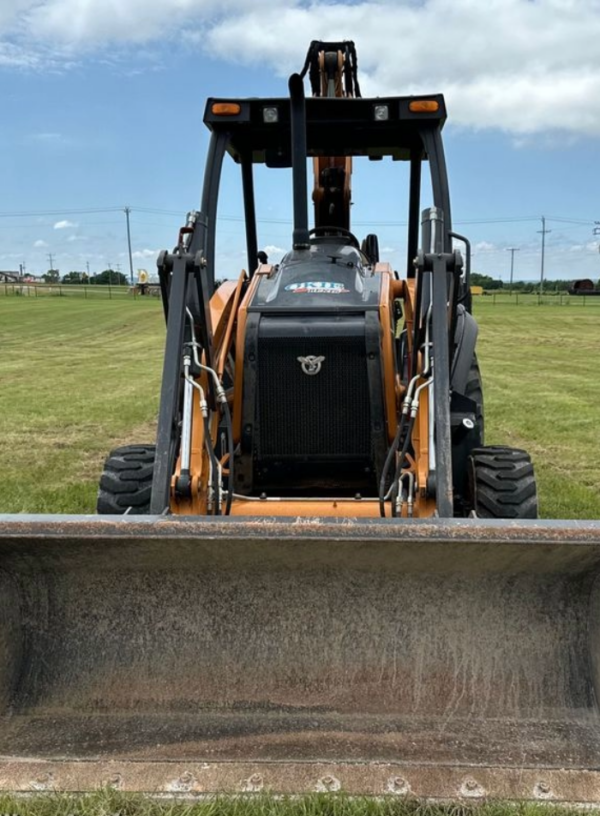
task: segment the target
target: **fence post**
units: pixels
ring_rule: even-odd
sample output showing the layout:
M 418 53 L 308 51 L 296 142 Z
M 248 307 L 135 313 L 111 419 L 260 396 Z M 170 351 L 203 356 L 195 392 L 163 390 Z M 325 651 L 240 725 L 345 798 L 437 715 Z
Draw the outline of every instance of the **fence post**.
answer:
M 110 284 L 108 285 L 109 299 L 112 299 L 112 295 L 111 288 Z

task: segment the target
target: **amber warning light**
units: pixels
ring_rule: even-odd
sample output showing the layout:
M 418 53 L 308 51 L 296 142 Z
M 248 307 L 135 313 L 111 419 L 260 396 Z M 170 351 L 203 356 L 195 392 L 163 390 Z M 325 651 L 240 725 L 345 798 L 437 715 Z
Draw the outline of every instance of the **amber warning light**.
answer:
M 439 109 L 439 102 L 435 100 L 414 100 L 409 103 L 409 108 L 411 112 L 419 113 L 428 112 L 426 113 L 437 112 Z
M 213 103 L 211 110 L 213 115 L 223 116 L 227 116 L 238 115 L 241 110 L 241 106 L 237 103 Z

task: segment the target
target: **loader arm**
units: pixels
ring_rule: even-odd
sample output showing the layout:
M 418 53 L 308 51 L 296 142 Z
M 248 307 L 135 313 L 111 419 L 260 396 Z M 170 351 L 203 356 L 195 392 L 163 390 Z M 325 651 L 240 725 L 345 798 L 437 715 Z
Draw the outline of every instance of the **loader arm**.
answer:
M 476 406 L 468 401 L 459 406 L 461 416 L 454 415 L 449 404 L 452 318 L 447 306 L 461 274 L 460 260 L 449 251 L 449 201 L 441 134 L 446 109 L 440 94 L 421 100 L 413 111 L 412 98 L 361 99 L 357 84 L 347 82 L 348 55 L 319 48 L 315 56 L 316 93 L 334 92 L 344 80 L 345 96 L 305 98 L 301 74 L 292 76 L 288 100 L 208 100 L 205 120 L 212 131 L 203 195 L 203 212 L 190 214 L 175 252 L 161 255 L 160 272 L 168 306 L 167 341 L 151 508 L 154 513 L 255 515 L 263 514 L 262 497 L 269 498 L 271 515 L 330 516 L 451 516 L 467 505 L 465 461 L 477 442 Z M 373 241 L 360 243 L 354 235 L 335 223 L 308 230 L 306 156 L 318 162 L 349 161 L 356 155 L 410 160 L 416 180 L 425 154 L 430 165 L 434 210 L 423 213 L 421 261 L 411 264 L 405 287 L 390 265 L 377 262 Z M 294 220 L 291 252 L 276 266 L 261 262 L 231 290 L 213 292 L 215 229 L 221 163 L 227 152 L 241 166 L 250 258 L 256 246 L 252 164 L 292 165 Z M 419 234 L 419 202 L 411 182 L 410 235 Z M 309 382 L 303 367 L 315 359 L 325 362 L 327 374 Z M 405 351 L 391 339 L 404 320 Z M 462 342 L 463 356 L 472 355 L 472 345 Z M 232 362 L 227 386 L 223 360 Z M 341 431 L 351 417 L 355 426 L 350 433 Z M 325 400 L 316 410 L 315 399 Z

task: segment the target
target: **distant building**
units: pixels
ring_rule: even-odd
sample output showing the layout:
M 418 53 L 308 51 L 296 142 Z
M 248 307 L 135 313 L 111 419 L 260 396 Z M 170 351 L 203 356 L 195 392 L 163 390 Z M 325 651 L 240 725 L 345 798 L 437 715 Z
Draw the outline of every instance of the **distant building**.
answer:
M 600 295 L 600 287 L 596 288 L 592 280 L 590 279 L 580 279 L 572 282 L 572 284 L 568 291 L 571 295 Z
M 22 274 L 18 271 L 0 271 L 0 283 L 17 283 L 22 282 Z

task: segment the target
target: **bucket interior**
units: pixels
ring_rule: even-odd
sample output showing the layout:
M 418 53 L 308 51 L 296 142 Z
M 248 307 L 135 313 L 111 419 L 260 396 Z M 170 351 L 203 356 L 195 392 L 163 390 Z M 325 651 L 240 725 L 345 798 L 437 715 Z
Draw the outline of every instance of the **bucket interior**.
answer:
M 600 560 L 600 542 L 577 546 L 559 539 L 552 543 L 477 540 L 476 535 L 443 534 L 440 540 L 392 537 L 387 525 L 383 536 L 335 538 L 331 524 L 293 536 L 280 524 L 265 537 L 241 534 L 245 525 L 238 523 L 208 538 L 203 530 L 119 535 L 22 536 L 0 539 L 0 757 L 122 760 L 403 762 L 476 767 L 597 769 L 600 763 L 600 717 L 597 705 L 600 608 L 596 578 Z

